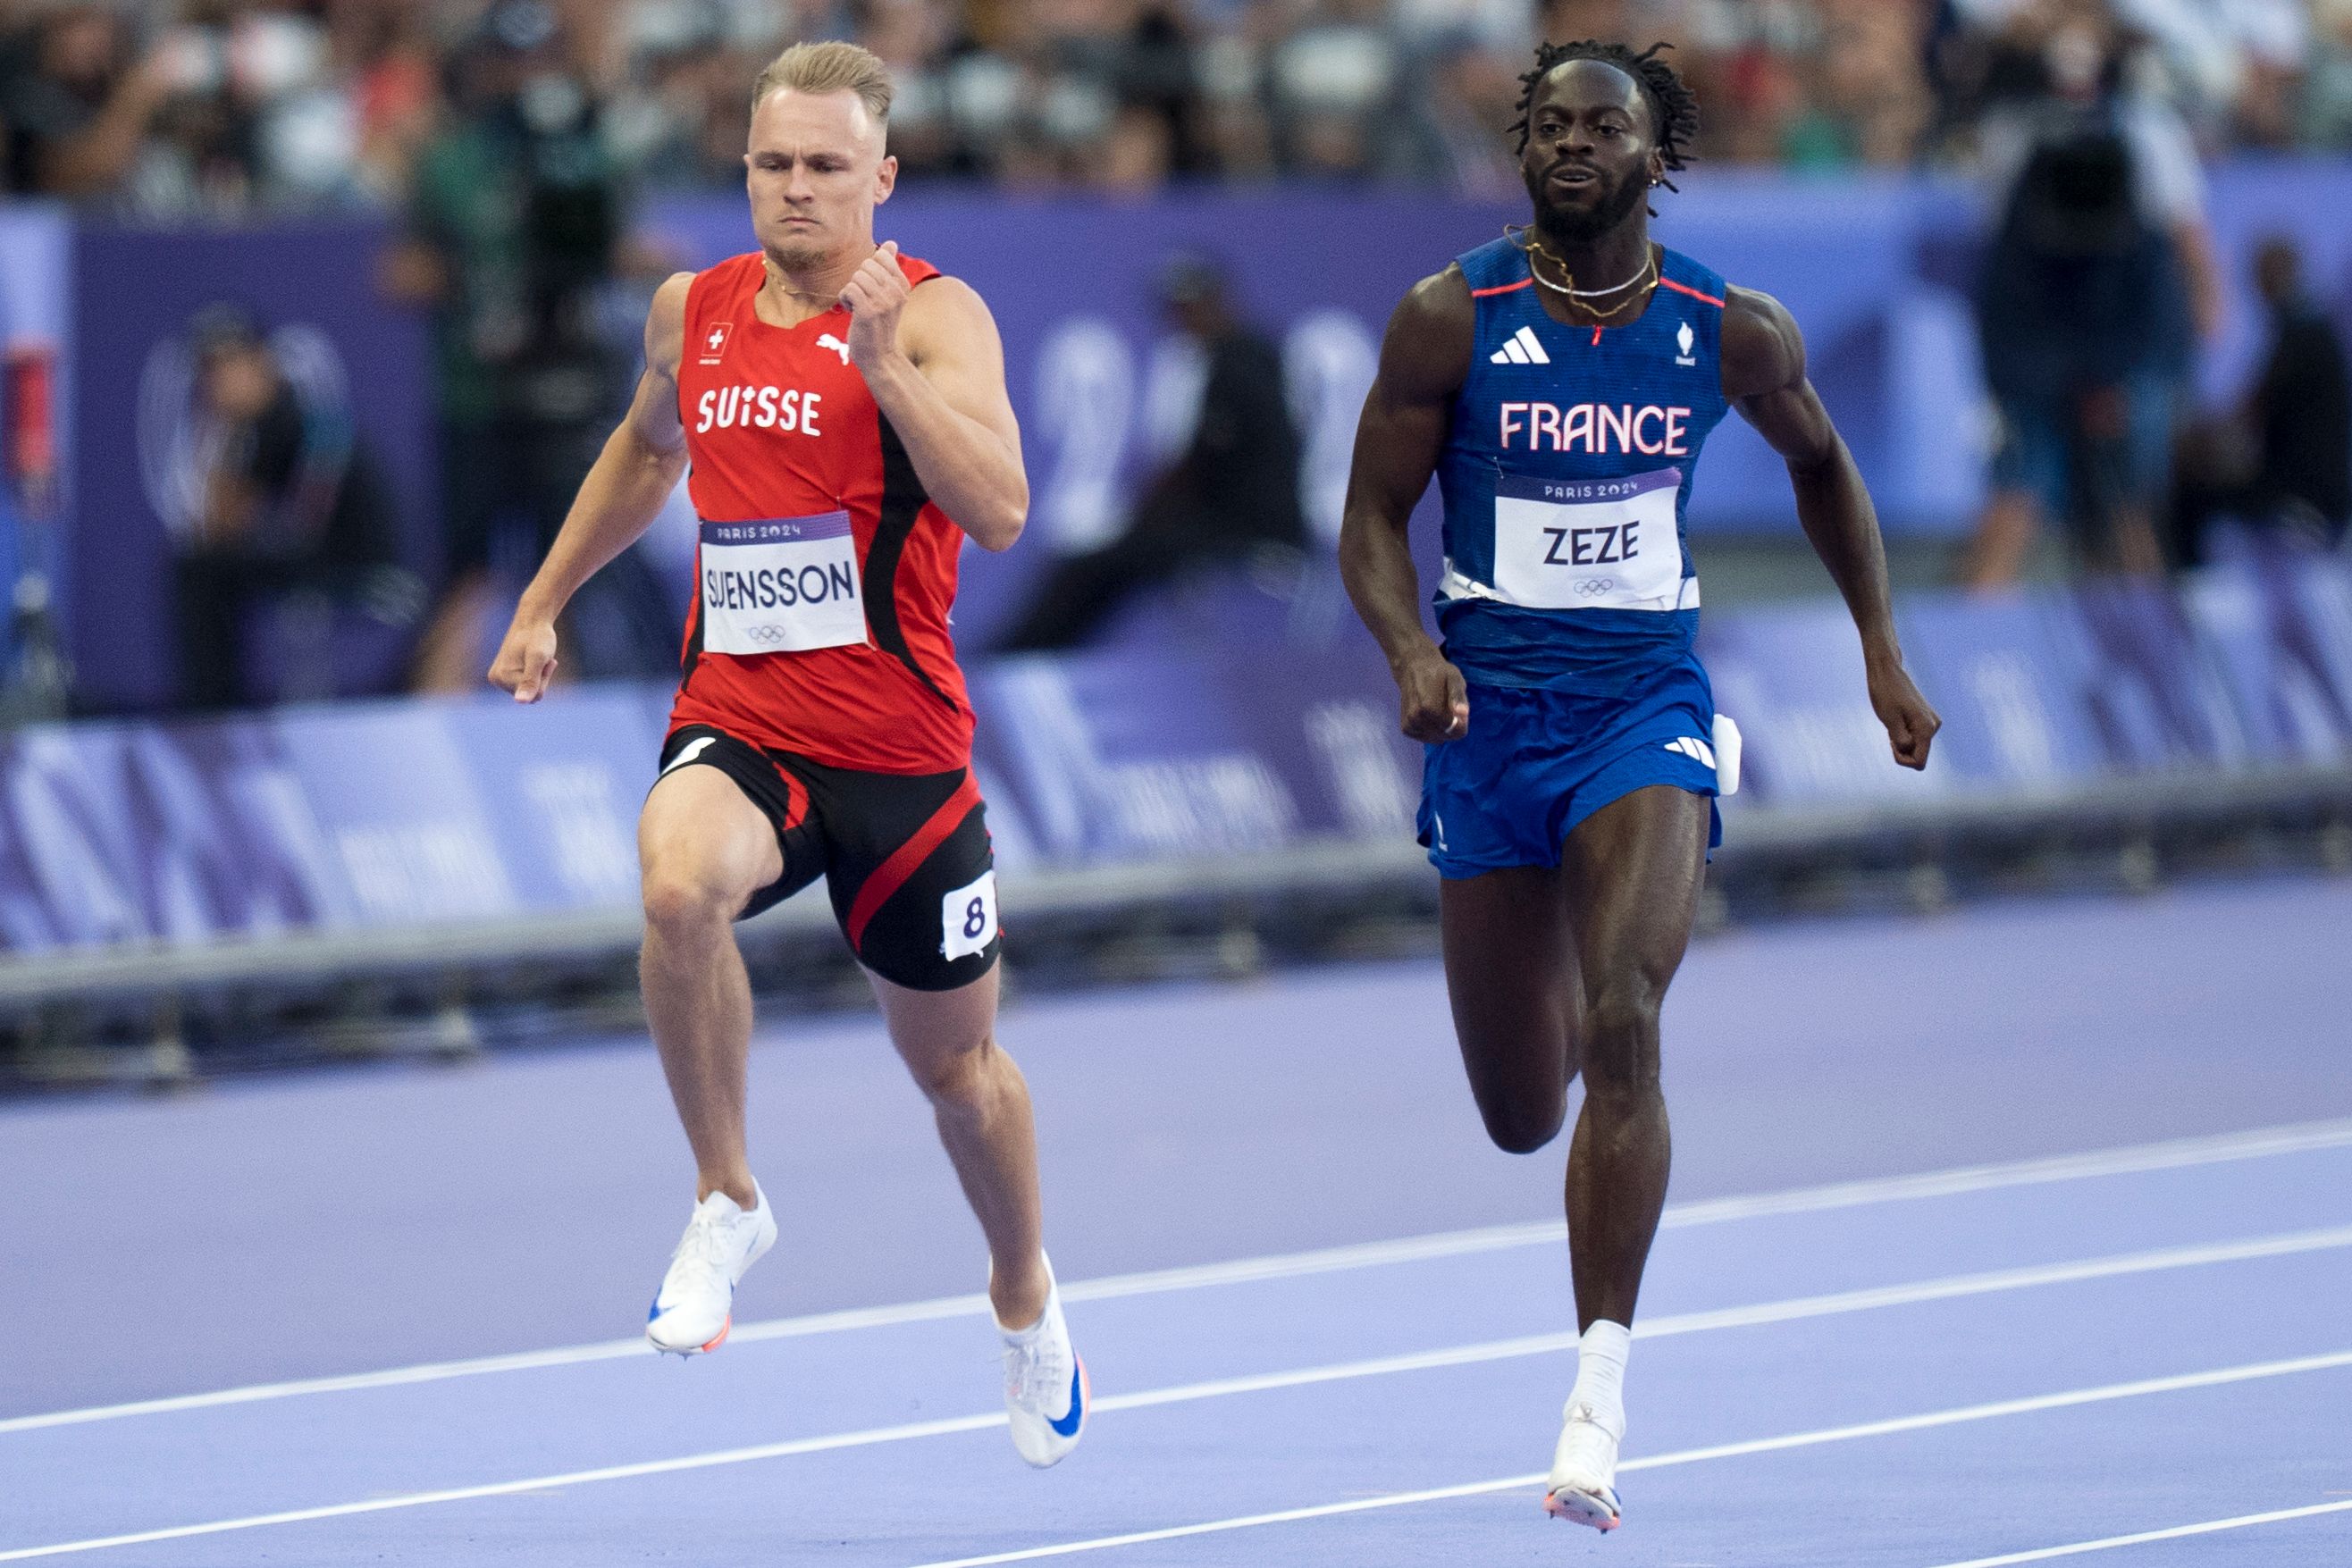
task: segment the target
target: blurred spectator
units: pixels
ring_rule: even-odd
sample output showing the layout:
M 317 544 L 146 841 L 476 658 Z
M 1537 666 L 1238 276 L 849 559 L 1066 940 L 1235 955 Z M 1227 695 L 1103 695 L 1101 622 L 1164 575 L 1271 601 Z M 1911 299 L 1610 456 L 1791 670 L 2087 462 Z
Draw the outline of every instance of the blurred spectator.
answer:
M 406 189 L 416 155 L 431 132 L 438 97 L 439 57 L 428 23 L 428 6 L 415 0 L 389 0 L 378 5 L 341 8 L 336 15 L 341 26 L 335 47 L 352 72 L 352 116 L 358 183 L 372 197 L 389 201 Z
M 658 0 L 621 8 L 609 75 L 614 76 L 603 123 L 609 153 L 645 184 L 676 188 L 741 188 L 749 85 L 786 40 L 788 8 L 757 4 L 722 4 L 718 0 Z
M 1309 175 L 1362 175 L 1371 173 L 1391 152 L 1383 140 L 1395 122 L 1394 110 L 1403 96 L 1404 57 L 1398 40 L 1384 26 L 1381 0 L 1326 0 L 1310 10 L 1306 25 L 1273 45 L 1267 55 L 1276 145 L 1286 166 Z
M 13 60 L 0 74 L 0 112 L 10 129 L 9 179 L 12 189 L 107 204 L 129 214 L 165 217 L 271 207 L 315 208 L 362 198 L 357 99 L 333 58 L 327 30 L 293 6 L 205 6 L 210 23 L 165 25 L 135 40 L 125 17 L 152 21 L 160 10 L 69 5 L 44 13 L 9 46 Z
M 414 614 L 413 591 L 393 562 L 393 522 L 386 496 L 372 463 L 356 444 L 347 410 L 304 393 L 253 321 L 233 307 L 216 306 L 198 314 L 189 330 L 195 371 L 192 415 L 201 434 L 196 448 L 207 455 L 188 533 L 177 541 L 174 582 L 184 707 L 211 709 L 244 705 L 254 697 L 245 683 L 247 628 L 257 614 L 297 595 L 309 598 L 312 619 L 322 623 L 333 601 L 364 599 L 385 620 Z M 322 661 L 327 652 L 321 636 L 304 653 Z M 332 683 L 311 679 L 323 694 Z
M 976 26 L 971 37 L 961 40 L 944 83 L 961 167 L 1020 183 L 1084 184 L 1126 191 L 1148 190 L 1171 174 L 1207 172 L 1216 166 L 1204 141 L 1213 134 L 1185 7 L 1168 0 L 1118 5 L 1106 0 L 1055 0 L 1052 5 L 972 6 Z
M 2313 0 L 2314 41 L 2300 108 L 2299 131 L 2301 141 L 2315 148 L 2352 148 L 2352 0 Z
M 439 409 L 446 585 L 419 653 L 417 683 L 422 690 L 471 690 L 481 679 L 483 631 L 498 596 L 493 563 L 507 556 L 522 567 L 543 557 L 611 426 L 627 369 L 597 331 L 597 292 L 611 278 L 625 217 L 621 177 L 601 136 L 600 104 L 570 55 L 554 11 L 539 0 L 498 0 L 452 65 L 453 99 L 444 125 L 419 153 L 405 237 L 385 269 L 394 294 L 432 306 Z M 601 645 L 593 632 L 570 643 L 585 674 L 639 674 L 646 661 L 630 652 L 630 639 L 658 647 L 665 616 L 658 590 L 625 560 L 608 572 L 616 614 L 582 614 L 620 641 Z
M 1986 375 L 2002 422 L 1990 497 L 1968 569 L 1972 586 L 1993 589 L 2017 580 L 2036 528 L 2046 518 L 2063 522 L 2077 559 L 2091 569 L 2146 573 L 2158 566 L 2153 515 L 2165 492 L 2175 415 L 2193 346 L 2192 322 L 2210 328 L 2220 298 L 2204 224 L 2202 173 L 2180 122 L 2133 86 L 2134 50 L 2096 0 L 2050 0 L 2023 15 L 1992 75 L 2021 85 L 1988 116 L 1984 141 L 1999 226 L 1980 264 L 1976 305 Z
M 1134 592 L 1172 578 L 1196 564 L 1243 559 L 1268 552 L 1294 558 L 1307 543 L 1307 529 L 1299 501 L 1300 444 L 1286 401 L 1280 350 L 1235 314 L 1223 270 L 1202 257 L 1186 256 L 1172 262 L 1163 278 L 1163 299 L 1172 319 L 1202 353 L 1205 373 L 1192 434 L 1180 458 L 1148 484 L 1125 534 L 1099 549 L 1067 558 L 1055 568 L 999 645 L 1004 653 L 1068 648 L 1087 641 Z
M 2209 525 L 2221 515 L 2232 516 L 2254 526 L 2304 535 L 2330 548 L 2341 542 L 2352 516 L 2352 390 L 2342 338 L 2326 311 L 2304 290 L 2299 253 L 2291 240 L 2273 236 L 2260 246 L 2254 266 L 2256 287 L 2270 314 L 2271 338 L 2264 361 L 2235 413 L 2199 424 L 2184 440 L 2182 469 L 2173 508 L 2172 543 L 2179 565 L 2201 564 Z
M 2072 0 L 551 0 L 572 37 L 572 63 L 604 109 L 595 135 L 614 162 L 651 187 L 729 187 L 740 180 L 741 86 L 793 36 L 852 35 L 887 60 L 898 86 L 892 143 L 906 170 L 1024 184 L 1146 191 L 1171 178 L 1294 173 L 1428 180 L 1483 190 L 1494 172 L 1479 143 L 1503 76 L 1516 77 L 1537 37 L 1664 39 L 1706 109 L 1698 152 L 1706 161 L 1809 167 L 1975 160 L 1979 121 L 2015 86 L 2002 76 L 2063 14 L 2110 8 Z M 402 205 L 444 78 L 463 76 L 485 0 L 184 0 L 183 6 L 68 3 L 39 7 L 0 49 L 0 118 L 7 131 L 10 189 L 66 194 L 155 214 L 372 202 Z M 2150 43 L 2146 96 L 2171 99 L 2209 145 L 2341 146 L 2352 140 L 2352 0 L 2112 0 L 2112 13 Z
M 79 199 L 110 195 L 122 186 L 148 150 L 147 139 L 173 89 L 174 62 L 186 57 L 163 48 L 138 53 L 121 12 L 101 5 L 68 5 L 43 12 L 0 48 L 0 120 L 5 127 L 7 189 L 12 193 Z
M 1886 4 L 1885 0 L 1822 0 L 1822 36 L 1820 57 L 1811 68 L 1812 86 L 1842 160 L 1897 168 L 1909 162 L 1931 112 L 1921 65 L 1926 45 L 1924 7 L 1915 4 Z
M 1436 183 L 1450 193 L 1466 196 L 1503 199 L 1516 196 L 1525 189 L 1506 129 L 1515 117 L 1523 56 L 1506 53 L 1465 34 L 1442 41 L 1431 53 L 1424 95 L 1415 120 L 1412 173 Z

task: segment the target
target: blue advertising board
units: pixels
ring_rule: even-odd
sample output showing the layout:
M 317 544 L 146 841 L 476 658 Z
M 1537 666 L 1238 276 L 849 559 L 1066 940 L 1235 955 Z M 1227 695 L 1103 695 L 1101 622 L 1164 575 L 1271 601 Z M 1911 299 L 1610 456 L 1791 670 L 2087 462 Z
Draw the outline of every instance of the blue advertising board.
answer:
M 267 936 L 300 929 L 378 929 L 629 907 L 636 894 L 634 820 L 654 772 L 670 694 L 656 685 L 570 687 L 528 708 L 501 696 L 310 706 L 217 721 L 35 725 L 0 737 L 0 950 L 19 953 Z M 1719 706 L 1746 733 L 1745 780 L 1728 831 L 1747 809 L 1837 809 L 1962 798 L 2022 802 L 2107 780 L 2335 763 L 2352 757 L 2352 567 L 2307 556 L 2219 565 L 2183 590 L 2043 591 L 1992 600 L 1920 595 L 1897 605 L 1908 661 L 1948 723 L 1925 777 L 1897 768 L 1867 700 L 1854 628 L 1835 601 L 1708 613 L 1701 641 Z M 1297 642 L 1276 622 L 1234 612 L 1222 640 L 1130 643 L 1081 654 L 1024 656 L 975 665 L 970 680 L 979 716 L 975 759 L 1001 862 L 1009 872 L 1270 853 L 1307 841 L 1396 844 L 1409 837 L 1422 750 L 1397 733 L 1395 688 L 1367 638 Z

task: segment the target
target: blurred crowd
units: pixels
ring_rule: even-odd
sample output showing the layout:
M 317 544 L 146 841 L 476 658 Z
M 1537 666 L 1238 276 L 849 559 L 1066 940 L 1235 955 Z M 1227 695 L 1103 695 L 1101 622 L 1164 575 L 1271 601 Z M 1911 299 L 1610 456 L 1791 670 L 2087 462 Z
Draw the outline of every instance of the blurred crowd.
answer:
M 527 111 L 592 124 L 598 152 L 641 190 L 738 183 L 748 83 L 780 47 L 799 37 L 855 37 L 889 61 L 899 78 L 893 145 L 910 172 L 1120 190 L 1148 189 L 1171 178 L 1314 175 L 1439 182 L 1473 193 L 1513 188 L 1501 137 L 1531 44 L 1540 37 L 1669 40 L 1706 109 L 1699 156 L 1711 162 L 1808 167 L 1970 162 L 1986 113 L 2032 86 L 2031 63 L 2073 0 L 0 0 L 0 110 L 8 187 L 164 216 L 404 202 L 433 139 L 478 110 L 499 52 L 530 57 Z M 2147 90 L 2176 107 L 2203 149 L 2352 146 L 2352 0 L 2111 0 L 2116 20 L 2141 38 Z

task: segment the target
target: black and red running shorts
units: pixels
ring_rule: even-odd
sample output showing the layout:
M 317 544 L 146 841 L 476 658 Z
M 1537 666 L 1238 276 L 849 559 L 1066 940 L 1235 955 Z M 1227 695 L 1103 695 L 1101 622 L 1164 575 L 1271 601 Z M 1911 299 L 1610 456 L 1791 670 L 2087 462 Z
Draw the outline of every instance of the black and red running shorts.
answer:
M 686 725 L 669 734 L 662 752 L 661 771 L 697 765 L 719 768 L 770 819 L 785 868 L 780 879 L 754 894 L 736 918 L 750 918 L 824 876 L 837 922 L 857 960 L 881 977 L 911 989 L 954 989 L 986 976 L 1001 950 L 992 852 L 982 799 L 969 768 L 925 775 L 887 774 L 830 767 L 782 750 L 763 750 L 709 725 Z

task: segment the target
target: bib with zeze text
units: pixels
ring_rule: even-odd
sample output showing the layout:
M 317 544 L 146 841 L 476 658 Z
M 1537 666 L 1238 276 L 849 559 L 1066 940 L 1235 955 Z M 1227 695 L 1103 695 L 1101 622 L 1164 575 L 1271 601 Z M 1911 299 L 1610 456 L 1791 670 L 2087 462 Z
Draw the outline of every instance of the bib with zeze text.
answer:
M 1676 529 L 1676 498 L 1682 477 L 1679 468 L 1617 477 L 1559 479 L 1501 473 L 1496 491 L 1494 589 L 1497 599 L 1534 609 L 1678 609 L 1683 591 L 1683 555 Z
M 730 655 L 804 651 L 860 643 L 868 641 L 851 518 L 845 509 L 807 517 L 743 522 L 703 522 L 700 526 L 700 590 L 704 650 Z

